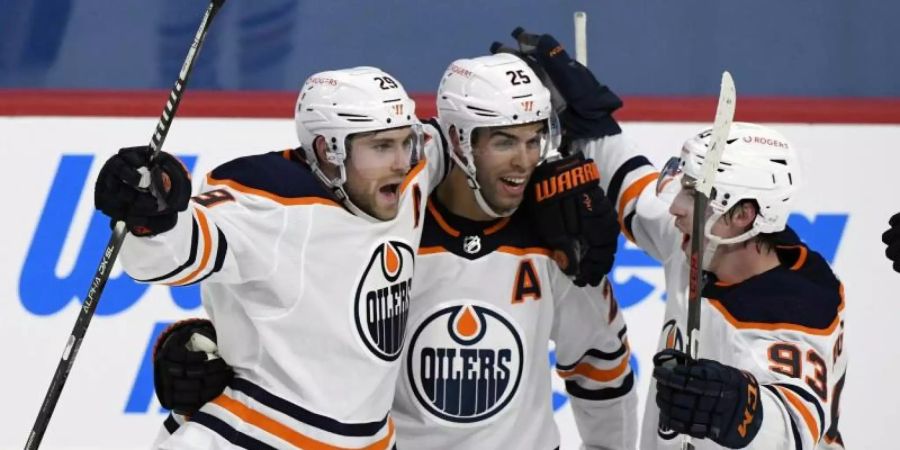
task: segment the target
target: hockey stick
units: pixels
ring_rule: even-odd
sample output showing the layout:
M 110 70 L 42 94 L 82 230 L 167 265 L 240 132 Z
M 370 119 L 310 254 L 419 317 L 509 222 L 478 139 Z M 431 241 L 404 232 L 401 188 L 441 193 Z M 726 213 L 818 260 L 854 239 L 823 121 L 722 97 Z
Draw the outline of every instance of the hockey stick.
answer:
M 68 338 L 64 350 L 24 448 L 28 450 L 33 450 L 39 447 L 90 322 L 94 314 L 100 297 L 108 279 L 124 239 L 126 231 L 125 222 L 119 221 L 114 224 L 114 229 L 87 293 L 71 334 Z M 207 8 L 181 70 L 158 122 L 150 144 L 153 153 L 151 158 L 155 157 L 161 149 L 179 105 L 189 77 L 212 20 L 226 0 L 212 0 Z
M 587 16 L 586 12 L 580 11 L 574 13 L 573 18 L 574 22 L 575 42 L 575 60 L 587 68 L 587 45 L 586 28 Z
M 710 199 L 715 197 L 713 186 L 732 123 L 736 104 L 736 93 L 734 83 L 729 72 L 725 71 L 722 75 L 719 98 L 709 146 L 703 161 L 700 179 L 696 179 L 691 243 L 689 284 L 686 352 L 690 358 L 696 360 L 699 353 L 700 306 L 703 284 L 702 273 L 704 248 L 702 244 L 705 231 L 706 211 Z M 694 450 L 689 436 L 685 435 L 682 449 L 687 450 Z

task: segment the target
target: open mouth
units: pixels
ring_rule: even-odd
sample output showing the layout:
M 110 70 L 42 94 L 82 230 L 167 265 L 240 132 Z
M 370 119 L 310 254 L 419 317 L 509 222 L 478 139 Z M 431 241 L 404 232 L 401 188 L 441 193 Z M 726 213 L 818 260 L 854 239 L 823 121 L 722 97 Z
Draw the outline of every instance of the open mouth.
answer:
M 521 195 L 524 191 L 525 186 L 527 178 L 525 177 L 501 177 L 500 180 L 503 187 L 506 192 L 512 195 Z
M 681 245 L 682 250 L 687 251 L 688 246 L 691 239 L 691 235 L 688 233 L 683 233 L 683 237 Z
M 400 183 L 392 183 L 381 186 L 378 190 L 379 193 L 387 197 L 392 198 L 396 197 L 399 193 Z
M 501 181 L 507 185 L 514 187 L 517 187 L 525 184 L 525 177 L 501 177 Z

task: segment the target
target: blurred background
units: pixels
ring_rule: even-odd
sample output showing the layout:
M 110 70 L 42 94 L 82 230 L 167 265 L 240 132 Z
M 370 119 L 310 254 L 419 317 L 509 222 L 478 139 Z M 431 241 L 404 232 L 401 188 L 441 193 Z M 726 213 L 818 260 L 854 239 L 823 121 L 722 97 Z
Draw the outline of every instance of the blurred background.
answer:
M 627 134 L 658 164 L 678 150 L 685 139 L 712 119 L 722 69 L 734 74 L 738 93 L 737 119 L 764 122 L 780 129 L 793 143 L 805 164 L 806 179 L 789 224 L 831 263 L 846 286 L 849 369 L 839 425 L 849 449 L 895 448 L 892 426 L 900 421 L 900 394 L 892 386 L 900 366 L 900 350 L 890 339 L 900 316 L 900 275 L 892 272 L 879 239 L 890 215 L 900 210 L 896 173 L 900 160 L 900 2 L 885 0 L 706 1 L 696 0 L 457 0 L 453 1 L 229 0 L 214 21 L 165 149 L 180 156 L 197 177 L 224 161 L 241 155 L 296 146 L 291 108 L 301 81 L 317 71 L 363 65 L 377 66 L 396 76 L 417 99 L 419 116 L 434 114 L 433 94 L 444 68 L 454 59 L 485 54 L 493 40 L 513 44 L 510 33 L 516 26 L 553 35 L 573 51 L 573 11 L 588 12 L 588 65 L 598 78 L 624 97 L 626 105 L 618 115 Z M 5 212 L 0 224 L 4 255 L 0 263 L 0 375 L 10 406 L 0 412 L 0 449 L 22 447 L 109 234 L 108 220 L 92 209 L 93 181 L 102 162 L 119 147 L 147 143 L 207 4 L 203 0 L 0 0 L 0 166 L 7 170 L 0 180 Z M 172 321 L 203 314 L 197 289 L 139 286 L 115 269 L 50 425 L 43 449 L 147 449 L 164 415 L 153 394 L 150 354 L 155 336 Z M 662 268 L 623 239 L 612 278 L 627 319 L 640 392 L 643 397 L 665 305 Z M 553 403 L 565 449 L 577 448 L 580 442 L 560 379 L 554 377 Z M 547 360 L 556 360 L 551 344 Z
M 192 89 L 239 90 L 295 90 L 311 72 L 360 65 L 375 65 L 397 76 L 411 92 L 432 92 L 444 68 L 455 58 L 484 54 L 495 39 L 512 43 L 509 33 L 517 26 L 557 35 L 571 43 L 573 10 L 588 12 L 590 36 L 589 61 L 600 77 L 625 95 L 707 95 L 717 93 L 718 73 L 726 67 L 735 73 L 741 94 L 840 97 L 873 97 L 900 96 L 900 46 L 900 3 L 886 0 L 800 0 L 792 1 L 626 0 L 465 0 L 443 1 L 388 0 L 378 1 L 230 0 L 217 19 L 192 82 Z M 206 4 L 198 0 L 111 1 L 97 0 L 1 0 L 0 11 L 0 88 L 129 89 L 170 88 Z

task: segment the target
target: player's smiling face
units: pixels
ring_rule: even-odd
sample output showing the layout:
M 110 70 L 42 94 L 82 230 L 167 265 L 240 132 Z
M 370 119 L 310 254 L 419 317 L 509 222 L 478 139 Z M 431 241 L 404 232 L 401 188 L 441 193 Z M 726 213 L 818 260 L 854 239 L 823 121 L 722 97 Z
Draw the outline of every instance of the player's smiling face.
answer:
M 518 207 L 524 198 L 526 184 L 540 159 L 545 127 L 544 121 L 520 125 L 478 129 L 473 138 L 473 152 L 477 178 L 483 197 L 491 208 L 498 213 L 504 214 L 512 211 Z
M 351 201 L 364 212 L 380 220 L 390 220 L 396 217 L 399 206 L 400 186 L 410 169 L 411 157 L 415 144 L 415 136 L 410 126 L 382 131 L 352 135 L 349 144 L 348 157 L 346 163 L 347 179 L 344 187 Z

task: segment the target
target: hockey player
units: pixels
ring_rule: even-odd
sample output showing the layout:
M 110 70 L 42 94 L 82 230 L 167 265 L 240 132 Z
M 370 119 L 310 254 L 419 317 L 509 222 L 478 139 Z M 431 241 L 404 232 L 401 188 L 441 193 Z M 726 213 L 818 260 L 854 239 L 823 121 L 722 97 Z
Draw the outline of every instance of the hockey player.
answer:
M 361 67 L 313 74 L 303 86 L 296 105 L 296 125 L 302 148 L 240 158 L 217 167 L 204 179 L 199 195 L 188 201 L 191 179 L 175 158 L 162 152 L 151 162 L 146 148 L 125 148 L 106 162 L 97 179 L 95 198 L 97 207 L 115 220 L 124 220 L 130 231 L 122 250 L 122 263 L 128 274 L 139 281 L 180 286 L 201 282 L 204 308 L 219 330 L 219 351 L 235 372 L 224 392 L 195 412 L 160 448 L 391 448 L 395 441 L 395 424 L 388 413 L 393 399 L 409 303 L 415 252 L 420 239 L 424 200 L 445 168 L 442 154 L 421 154 L 421 133 L 413 102 L 396 79 L 376 68 Z
M 528 211 L 519 208 L 525 196 L 527 183 L 547 146 L 544 136 L 552 113 L 549 92 L 523 60 L 507 53 L 453 62 L 445 72 L 437 94 L 439 117 L 429 123 L 437 128 L 455 164 L 428 203 L 421 246 L 419 251 L 401 375 L 392 414 L 397 424 L 397 447 L 421 449 L 520 448 L 552 449 L 559 446 L 559 435 L 552 415 L 550 369 L 547 363 L 548 340 L 556 342 L 557 370 L 564 377 L 582 439 L 588 448 L 633 449 L 636 438 L 636 400 L 623 319 L 605 279 L 599 286 L 576 286 L 551 259 L 551 252 L 532 227 L 536 209 L 546 212 L 539 226 L 549 228 L 564 215 L 549 209 L 562 205 L 533 201 Z M 598 188 L 579 198 L 577 205 L 594 202 L 593 208 L 581 209 L 569 204 L 569 219 L 594 232 L 594 242 L 605 242 L 611 255 L 619 229 L 613 212 Z M 157 363 L 177 370 L 156 370 L 164 380 L 161 395 L 197 398 L 197 388 L 178 390 L 179 381 L 186 382 L 184 365 L 169 358 L 157 358 Z M 552 175 L 562 175 L 558 166 L 549 164 L 536 177 L 553 182 Z M 565 165 L 566 170 L 592 168 L 590 161 Z M 179 353 L 179 343 L 172 342 L 162 351 Z M 607 116 L 596 125 L 611 126 Z
M 900 212 L 891 217 L 889 224 L 890 228 L 882 234 L 882 241 L 887 245 L 885 252 L 887 257 L 893 262 L 893 267 L 895 271 L 900 272 Z
M 521 206 L 525 186 L 540 159 L 537 139 L 542 123 L 533 119 L 552 114 L 550 94 L 525 62 L 511 54 L 495 55 L 454 61 L 444 74 L 437 93 L 438 121 L 448 142 L 455 165 L 429 200 L 420 250 L 401 378 L 392 412 L 397 424 L 399 449 L 554 449 L 561 443 L 553 416 L 550 366 L 547 362 L 548 340 L 555 343 L 558 373 L 565 379 L 579 433 L 587 448 L 634 449 L 636 438 L 636 400 L 623 319 L 605 279 L 599 287 L 577 287 L 554 263 L 549 250 L 532 228 L 532 219 Z M 600 195 L 586 198 L 602 216 L 582 218 L 581 226 L 604 232 L 613 243 L 618 236 L 618 226 L 610 204 Z M 534 116 L 521 117 L 520 103 L 533 101 Z M 592 167 L 590 162 L 570 167 L 570 173 Z M 563 214 L 547 209 L 547 220 L 558 220 Z M 528 201 L 528 208 L 543 207 L 534 204 L 537 186 Z M 546 180 L 546 167 L 541 166 L 535 178 Z
M 699 177 L 710 134 L 709 129 L 691 138 L 662 177 L 627 141 L 617 129 L 600 138 L 573 142 L 598 164 L 603 187 L 617 209 L 624 235 L 665 266 L 667 302 L 652 385 L 645 412 L 641 436 L 641 449 L 679 449 L 683 445 L 679 433 L 692 435 L 696 449 L 721 448 L 786 449 L 835 449 L 843 446 L 838 427 L 839 407 L 847 359 L 843 346 L 843 289 L 821 255 L 806 247 L 786 225 L 792 199 L 799 176 L 795 150 L 783 136 L 770 128 L 744 123 L 733 124 L 714 186 L 716 192 L 706 219 L 704 236 L 692 236 L 692 182 Z M 685 252 L 693 238 L 705 239 L 707 252 L 699 340 L 699 361 L 689 361 L 683 352 L 687 311 L 688 261 Z M 555 65 L 560 71 L 547 71 L 557 88 L 591 75 L 573 61 Z M 554 39 L 544 35 L 537 44 L 536 54 L 548 58 L 563 58 Z M 610 101 L 605 108 L 619 106 Z

